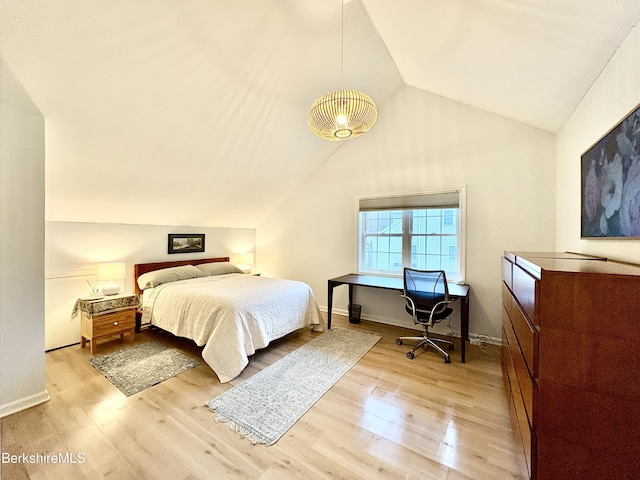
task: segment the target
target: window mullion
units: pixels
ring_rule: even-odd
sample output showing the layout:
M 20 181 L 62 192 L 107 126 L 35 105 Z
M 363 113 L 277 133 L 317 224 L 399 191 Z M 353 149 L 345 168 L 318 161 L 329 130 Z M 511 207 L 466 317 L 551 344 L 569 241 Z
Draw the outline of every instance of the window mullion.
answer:
M 412 243 L 411 232 L 412 210 L 403 210 L 403 216 L 402 245 L 402 259 L 403 267 L 412 267 Z

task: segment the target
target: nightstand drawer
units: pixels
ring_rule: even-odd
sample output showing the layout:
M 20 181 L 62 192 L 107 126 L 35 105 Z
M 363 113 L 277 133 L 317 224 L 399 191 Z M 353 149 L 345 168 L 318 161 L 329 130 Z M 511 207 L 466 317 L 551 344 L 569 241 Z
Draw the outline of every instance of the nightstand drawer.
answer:
M 112 334 L 117 334 L 129 329 L 135 328 L 135 310 L 129 309 L 92 317 L 93 329 L 92 327 L 93 336 L 100 336 Z

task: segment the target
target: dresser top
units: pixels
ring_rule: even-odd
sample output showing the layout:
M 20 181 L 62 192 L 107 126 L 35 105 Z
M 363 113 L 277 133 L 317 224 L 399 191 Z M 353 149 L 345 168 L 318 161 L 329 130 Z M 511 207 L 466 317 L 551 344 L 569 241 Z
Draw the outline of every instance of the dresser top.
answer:
M 640 265 L 637 265 L 615 261 L 602 257 L 581 254 L 569 252 L 505 252 L 505 257 L 525 270 L 537 278 L 541 278 L 544 272 L 585 273 L 640 276 Z

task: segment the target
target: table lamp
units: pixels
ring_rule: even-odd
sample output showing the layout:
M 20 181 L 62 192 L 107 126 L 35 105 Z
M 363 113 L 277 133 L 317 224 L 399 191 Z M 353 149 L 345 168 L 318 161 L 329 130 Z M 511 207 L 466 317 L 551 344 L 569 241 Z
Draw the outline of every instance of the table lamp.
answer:
M 125 266 L 125 262 L 112 262 L 108 263 L 99 263 L 97 269 L 97 280 L 106 282 L 102 287 L 102 292 L 105 296 L 118 294 L 120 290 L 120 284 L 115 282 L 123 280 L 126 278 Z
M 239 254 L 239 267 L 246 273 L 251 273 L 251 270 L 254 263 L 254 254 L 251 252 Z

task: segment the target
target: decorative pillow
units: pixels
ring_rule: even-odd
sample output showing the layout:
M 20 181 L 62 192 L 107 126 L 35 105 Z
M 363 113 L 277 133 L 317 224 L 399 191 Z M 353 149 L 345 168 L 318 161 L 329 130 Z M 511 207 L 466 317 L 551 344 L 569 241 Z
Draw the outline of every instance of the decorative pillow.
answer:
M 210 276 L 233 273 L 245 273 L 239 267 L 229 262 L 216 262 L 210 263 L 196 265 L 196 267 L 206 275 Z
M 137 280 L 139 288 L 143 290 L 149 288 L 155 287 L 162 284 L 170 282 L 206 276 L 201 270 L 192 265 L 186 265 L 182 266 L 172 267 L 153 271 L 140 275 Z

